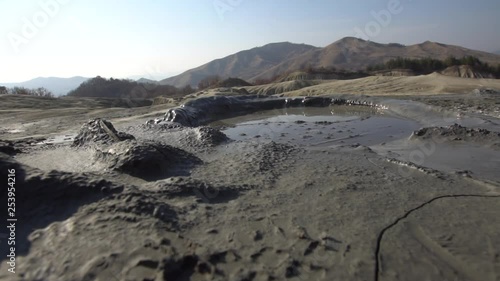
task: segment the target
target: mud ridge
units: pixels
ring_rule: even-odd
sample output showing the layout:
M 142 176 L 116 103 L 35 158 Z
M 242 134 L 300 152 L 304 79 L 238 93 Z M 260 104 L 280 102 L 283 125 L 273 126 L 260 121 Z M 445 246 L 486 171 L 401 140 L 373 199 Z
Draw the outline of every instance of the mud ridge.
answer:
M 394 222 L 382 229 L 377 238 L 377 242 L 375 252 L 375 259 L 374 280 L 379 281 L 380 267 L 381 262 L 380 258 L 381 244 L 384 234 L 390 229 L 395 226 L 400 222 L 405 219 L 411 214 L 438 200 L 448 198 L 462 198 L 466 197 L 483 198 L 500 198 L 500 195 L 489 195 L 467 194 L 459 194 L 455 195 L 444 195 L 433 198 L 427 201 L 416 207 L 409 210 L 402 216 L 396 219 Z
M 212 97 L 205 97 L 190 101 L 178 107 L 169 109 L 162 121 L 178 123 L 185 126 L 195 127 L 228 117 L 246 114 L 258 111 L 275 109 L 288 107 L 311 106 L 348 105 L 367 106 L 381 108 L 386 108 L 382 105 L 377 103 L 373 100 L 367 99 L 354 99 L 337 96 L 307 97 L 288 98 L 282 97 L 262 98 L 258 96 L 241 96 L 235 97 L 216 96 Z M 161 118 L 154 120 L 149 120 L 146 124 L 157 124 L 162 122 Z
M 391 163 L 402 166 L 419 171 L 425 174 L 434 176 L 438 178 L 443 179 L 445 178 L 445 174 L 437 170 L 414 164 L 415 163 L 403 161 L 393 158 L 386 158 L 385 160 L 390 163 Z

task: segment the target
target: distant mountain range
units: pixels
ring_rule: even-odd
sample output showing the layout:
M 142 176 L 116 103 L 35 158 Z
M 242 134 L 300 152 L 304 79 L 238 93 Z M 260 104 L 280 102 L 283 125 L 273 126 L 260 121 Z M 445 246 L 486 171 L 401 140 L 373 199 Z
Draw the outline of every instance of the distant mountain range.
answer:
M 160 84 L 167 84 L 179 87 L 190 85 L 195 88 L 200 80 L 208 76 L 217 75 L 224 78 L 231 77 L 236 77 L 244 79 L 250 82 L 260 78 L 270 78 L 281 74 L 298 70 L 310 66 L 316 68 L 323 67 L 327 68 L 334 67 L 338 69 L 353 70 L 363 70 L 371 65 L 383 63 L 396 57 L 415 58 L 431 58 L 444 60 L 449 56 L 454 56 L 458 58 L 469 55 L 477 57 L 484 62 L 494 65 L 500 64 L 500 55 L 477 51 L 457 46 L 427 41 L 423 43 L 409 46 L 394 43 L 388 44 L 382 44 L 351 37 L 346 37 L 323 48 L 303 44 L 283 43 L 275 43 L 243 51 L 208 63 L 175 76 L 160 81 Z
M 168 84 L 178 87 L 182 87 L 189 85 L 196 87 L 199 81 L 208 76 L 214 75 L 218 75 L 222 77 L 236 77 L 246 79 L 250 79 L 259 75 L 264 71 L 269 69 L 285 61 L 290 60 L 302 55 L 307 52 L 320 49 L 320 48 L 309 45 L 301 44 L 296 44 L 285 42 L 280 43 L 274 43 L 244 51 L 239 52 L 221 59 L 217 59 L 201 66 L 187 71 L 179 75 L 165 79 L 160 81 L 160 84 Z
M 151 79 L 143 78 L 139 78 L 141 79 L 136 80 L 136 82 L 144 84 L 156 84 L 159 82 Z
M 9 88 L 16 87 L 23 87 L 33 89 L 42 87 L 47 89 L 52 92 L 55 96 L 59 96 L 67 94 L 70 91 L 78 87 L 82 83 L 88 80 L 88 78 L 78 76 L 76 77 L 67 78 L 49 77 L 41 77 L 33 79 L 28 81 L 16 83 L 0 83 L 0 86 L 4 86 Z
M 210 62 L 172 77 L 159 81 L 143 78 L 136 80 L 140 83 L 158 83 L 162 85 L 170 85 L 180 88 L 190 84 L 195 89 L 201 80 L 209 76 L 217 75 L 223 78 L 234 77 L 243 79 L 249 82 L 253 82 L 257 79 L 266 79 L 309 67 L 318 68 L 322 67 L 329 68 L 333 67 L 353 71 L 366 69 L 370 65 L 380 64 L 397 57 L 412 58 L 431 58 L 444 60 L 449 56 L 460 58 L 464 56 L 474 56 L 485 62 L 495 66 L 500 64 L 500 49 L 496 54 L 473 50 L 458 46 L 450 45 L 427 41 L 420 44 L 406 46 L 398 43 L 382 44 L 351 37 L 346 37 L 322 48 L 304 44 L 297 44 L 286 42 L 269 44 L 236 53 Z M 57 96 L 64 95 L 89 79 L 84 77 L 61 78 L 53 77 L 45 78 L 41 77 L 21 83 L 0 83 L 0 86 L 35 88 L 43 87 L 51 91 Z

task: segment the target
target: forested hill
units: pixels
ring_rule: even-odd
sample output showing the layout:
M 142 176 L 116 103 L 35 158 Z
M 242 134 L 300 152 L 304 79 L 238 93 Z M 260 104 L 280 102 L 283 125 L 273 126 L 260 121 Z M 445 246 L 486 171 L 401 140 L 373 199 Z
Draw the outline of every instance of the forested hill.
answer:
M 77 88 L 69 92 L 67 96 L 86 97 L 100 97 L 123 98 L 153 98 L 159 96 L 169 96 L 173 97 L 180 96 L 184 96 L 194 92 L 194 91 L 189 85 L 180 89 L 169 85 L 160 85 L 152 83 L 140 83 L 135 81 L 122 79 L 116 79 L 112 78 L 108 79 L 97 76 L 97 77 L 90 79 L 83 83 Z

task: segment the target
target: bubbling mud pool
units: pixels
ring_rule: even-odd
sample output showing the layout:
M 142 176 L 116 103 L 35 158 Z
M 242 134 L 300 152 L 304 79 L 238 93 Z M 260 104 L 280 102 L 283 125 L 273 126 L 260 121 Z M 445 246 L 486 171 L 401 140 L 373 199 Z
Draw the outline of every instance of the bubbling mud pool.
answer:
M 329 106 L 327 107 L 309 107 L 287 108 L 261 111 L 245 115 L 213 122 L 209 125 L 221 129 L 229 138 L 240 141 L 252 139 L 257 140 L 271 140 L 279 142 L 307 146 L 330 146 L 352 144 L 357 144 L 366 146 L 378 144 L 410 136 L 412 132 L 420 127 L 416 121 L 396 116 L 384 110 L 361 106 Z

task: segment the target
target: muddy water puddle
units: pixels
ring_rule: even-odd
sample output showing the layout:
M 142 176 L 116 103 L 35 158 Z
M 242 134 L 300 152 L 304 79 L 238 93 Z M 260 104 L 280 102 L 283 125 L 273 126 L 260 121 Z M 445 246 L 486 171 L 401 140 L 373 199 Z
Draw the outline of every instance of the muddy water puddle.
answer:
M 389 114 L 383 110 L 360 106 L 330 106 L 328 107 L 312 107 L 290 108 L 263 111 L 215 122 L 210 125 L 221 128 L 224 133 L 234 140 L 268 140 L 306 146 L 330 146 L 351 144 L 372 145 L 378 144 L 410 136 L 412 132 L 421 126 L 413 120 L 398 117 Z

